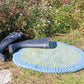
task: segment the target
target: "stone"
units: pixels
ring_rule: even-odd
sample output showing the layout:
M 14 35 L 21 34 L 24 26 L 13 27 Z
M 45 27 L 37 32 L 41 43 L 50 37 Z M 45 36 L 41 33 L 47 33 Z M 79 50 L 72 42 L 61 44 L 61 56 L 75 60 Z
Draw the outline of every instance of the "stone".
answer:
M 0 84 L 4 84 L 9 82 L 10 80 L 11 82 L 11 78 L 12 74 L 10 70 L 0 70 Z

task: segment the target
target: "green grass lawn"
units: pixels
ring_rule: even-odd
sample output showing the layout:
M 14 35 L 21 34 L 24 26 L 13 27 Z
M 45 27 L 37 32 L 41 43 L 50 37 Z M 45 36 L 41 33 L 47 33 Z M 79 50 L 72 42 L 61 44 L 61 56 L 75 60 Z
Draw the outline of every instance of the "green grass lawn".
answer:
M 0 69 L 8 69 L 12 71 L 12 81 L 7 84 L 84 84 L 84 70 L 81 70 L 77 72 L 73 73 L 65 73 L 61 74 L 53 73 L 45 73 L 32 70 L 28 69 L 22 68 L 16 65 L 11 61 L 3 63 L 0 64 Z M 71 33 L 59 35 L 58 36 L 56 35 L 53 37 L 49 38 L 50 40 L 63 42 L 68 44 L 71 45 L 75 46 L 83 50 L 84 50 L 84 33 L 83 29 L 79 29 L 81 30 L 76 30 L 69 32 Z

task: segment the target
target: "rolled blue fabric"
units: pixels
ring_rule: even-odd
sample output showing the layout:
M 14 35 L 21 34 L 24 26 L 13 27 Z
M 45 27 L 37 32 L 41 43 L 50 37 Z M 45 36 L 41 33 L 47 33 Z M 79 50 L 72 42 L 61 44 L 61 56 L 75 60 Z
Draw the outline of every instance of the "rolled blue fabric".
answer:
M 16 33 L 18 32 L 13 32 L 11 33 L 0 42 L 0 62 L 4 61 L 6 57 L 3 55 L 3 52 L 6 47 L 11 43 L 22 37 L 23 33 L 22 32 Z
M 48 48 L 49 46 L 49 39 L 47 38 L 43 38 L 41 39 L 37 39 L 27 40 L 20 42 L 9 45 L 9 53 L 14 53 L 17 49 L 24 48 Z

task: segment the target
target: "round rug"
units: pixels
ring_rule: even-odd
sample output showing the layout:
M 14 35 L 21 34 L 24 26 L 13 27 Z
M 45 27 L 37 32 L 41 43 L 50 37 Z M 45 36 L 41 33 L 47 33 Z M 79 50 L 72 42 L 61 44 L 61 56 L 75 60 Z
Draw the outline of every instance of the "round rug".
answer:
M 16 52 L 14 53 L 13 58 L 14 63 L 24 68 L 32 69 L 38 71 L 49 73 L 61 73 L 70 72 L 74 72 L 84 68 L 84 52 L 80 49 L 70 45 L 68 45 L 64 43 L 54 41 L 50 41 L 49 44 L 50 48 L 24 48 L 20 49 Z

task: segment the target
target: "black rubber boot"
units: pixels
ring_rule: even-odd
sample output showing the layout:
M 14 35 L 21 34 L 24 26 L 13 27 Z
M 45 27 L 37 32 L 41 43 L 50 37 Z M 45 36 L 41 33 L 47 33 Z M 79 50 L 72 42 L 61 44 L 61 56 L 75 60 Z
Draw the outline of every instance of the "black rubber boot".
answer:
M 49 39 L 48 38 L 44 38 L 42 39 L 37 39 L 27 40 L 20 42 L 9 45 L 9 53 L 14 53 L 17 49 L 22 48 L 48 48 L 49 46 Z
M 22 32 L 16 33 L 18 32 L 13 32 L 11 33 L 0 42 L 0 62 L 5 61 L 5 57 L 6 58 L 3 54 L 4 49 L 11 43 L 15 41 L 20 38 L 22 38 L 20 37 L 24 34 Z

